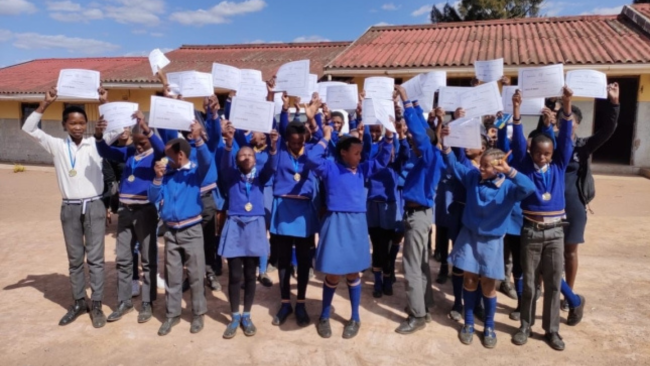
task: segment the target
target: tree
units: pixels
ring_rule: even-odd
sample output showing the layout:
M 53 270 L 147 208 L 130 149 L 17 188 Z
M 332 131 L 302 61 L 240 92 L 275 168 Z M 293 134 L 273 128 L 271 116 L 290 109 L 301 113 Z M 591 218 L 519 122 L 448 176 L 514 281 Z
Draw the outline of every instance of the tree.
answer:
M 430 16 L 431 23 L 465 21 L 520 18 L 539 16 L 540 9 L 545 0 L 461 0 L 457 9 L 447 2 L 441 10 L 434 4 Z
M 634 4 L 650 3 L 650 0 L 634 0 L 633 3 Z

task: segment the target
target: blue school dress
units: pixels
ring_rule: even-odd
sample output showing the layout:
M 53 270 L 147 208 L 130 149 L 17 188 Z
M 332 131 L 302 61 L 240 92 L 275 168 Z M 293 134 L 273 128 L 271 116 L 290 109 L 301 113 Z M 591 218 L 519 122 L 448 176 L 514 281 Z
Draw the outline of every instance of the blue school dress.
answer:
M 371 175 L 385 168 L 389 162 L 393 146 L 392 140 L 385 139 L 381 147 L 381 151 L 374 160 L 361 163 L 354 172 L 349 169 L 341 162 L 328 160 L 326 156 L 328 145 L 326 140 L 322 140 L 307 152 L 307 166 L 324 182 L 327 211 L 319 235 L 319 241 L 316 253 L 315 269 L 326 274 L 341 275 L 359 272 L 367 268 L 370 261 L 370 245 L 368 234 L 366 215 L 366 197 L 362 194 L 365 180 Z

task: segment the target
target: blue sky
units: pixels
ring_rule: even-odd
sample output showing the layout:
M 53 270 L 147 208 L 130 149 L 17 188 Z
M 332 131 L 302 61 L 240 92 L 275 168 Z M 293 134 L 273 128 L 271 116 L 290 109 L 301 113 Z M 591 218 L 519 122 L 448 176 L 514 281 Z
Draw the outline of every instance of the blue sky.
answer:
M 183 1 L 161 0 L 98 0 L 94 1 L 76 0 L 55 1 L 27 0 L 0 0 L 0 67 L 40 58 L 145 55 L 154 47 L 167 51 L 185 44 L 216 44 L 355 40 L 371 25 L 394 25 L 427 23 L 429 11 L 433 5 L 444 6 L 444 0 L 429 1 L 345 0 L 312 1 L 286 0 L 203 0 Z M 591 14 L 618 14 L 622 6 L 632 0 L 593 0 L 547 1 L 542 13 L 548 16 Z

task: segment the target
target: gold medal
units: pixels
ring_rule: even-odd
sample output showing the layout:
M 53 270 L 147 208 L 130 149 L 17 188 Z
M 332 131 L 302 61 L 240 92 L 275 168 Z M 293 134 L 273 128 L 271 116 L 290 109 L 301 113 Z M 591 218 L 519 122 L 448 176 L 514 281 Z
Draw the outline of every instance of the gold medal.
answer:
M 551 194 L 547 192 L 542 195 L 542 199 L 545 201 L 549 201 L 551 198 Z
M 127 180 L 130 182 L 134 182 L 135 178 L 135 177 L 134 175 L 130 175 Z
M 77 171 L 75 169 L 71 169 L 69 172 L 69 176 L 71 177 L 75 177 L 77 175 Z
M 168 158 L 164 157 L 160 160 L 163 164 L 168 164 L 168 160 L 169 162 Z
M 249 202 L 250 203 L 245 204 L 244 209 L 248 212 L 249 212 L 253 209 L 253 205 Z
M 298 173 L 295 173 L 293 177 L 295 181 L 300 181 L 301 177 L 302 176 Z

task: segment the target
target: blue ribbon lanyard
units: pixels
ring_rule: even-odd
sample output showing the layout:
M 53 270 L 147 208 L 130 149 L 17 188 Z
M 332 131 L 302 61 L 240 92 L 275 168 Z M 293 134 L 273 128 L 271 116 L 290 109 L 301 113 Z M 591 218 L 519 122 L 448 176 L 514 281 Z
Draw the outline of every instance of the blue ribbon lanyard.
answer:
M 292 153 L 289 154 L 294 167 L 294 173 L 299 173 L 299 164 L 298 160 L 294 157 Z
M 247 178 L 246 177 L 245 184 L 246 194 L 247 198 L 247 202 L 251 203 L 250 202 L 250 192 L 252 184 L 251 182 L 252 181 Z
M 544 186 L 545 192 L 543 193 L 549 193 L 551 178 L 551 174 L 552 174 L 551 170 L 550 165 L 547 165 L 546 170 L 545 172 L 544 172 L 540 170 L 540 173 L 542 177 L 542 181 Z
M 68 151 L 69 155 L 69 159 L 71 166 L 72 170 L 76 169 L 75 168 L 76 162 L 76 154 L 74 158 L 73 158 L 71 150 L 70 141 L 69 137 L 67 140 Z

